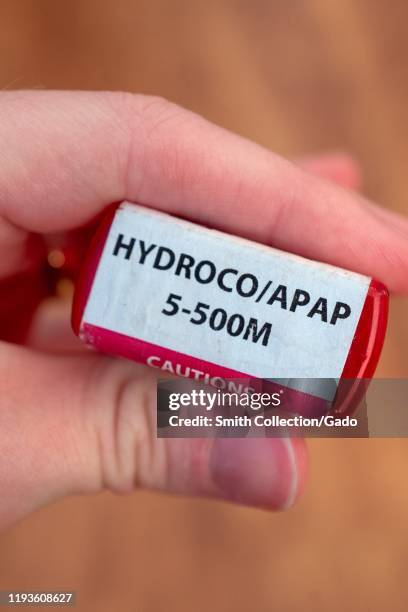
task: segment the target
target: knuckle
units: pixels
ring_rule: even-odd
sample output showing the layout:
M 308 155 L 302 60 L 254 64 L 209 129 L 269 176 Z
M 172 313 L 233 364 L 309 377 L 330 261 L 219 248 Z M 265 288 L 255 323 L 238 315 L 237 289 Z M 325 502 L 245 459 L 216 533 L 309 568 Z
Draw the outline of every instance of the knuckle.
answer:
M 200 116 L 162 97 L 122 92 L 112 92 L 105 95 L 113 108 L 121 133 L 121 144 L 119 164 L 120 179 L 125 196 L 142 202 L 146 199 L 151 199 L 152 185 L 157 185 L 163 190 L 169 185 L 182 197 L 205 172 L 207 155 L 206 149 L 203 145 L 207 135 L 207 122 Z
M 155 413 L 156 397 L 155 377 L 144 367 L 108 358 L 104 358 L 104 363 L 95 374 L 96 378 L 92 384 L 98 391 L 101 404 L 91 407 L 97 410 L 96 433 L 99 457 L 100 479 L 102 485 L 116 492 L 129 492 L 139 486 L 149 486 L 153 478 L 156 482 L 165 472 L 165 457 L 158 444 L 155 433 L 156 417 Z
M 115 92 L 108 95 L 108 99 L 113 108 L 122 136 L 122 145 L 119 159 L 122 185 L 125 194 L 129 194 L 136 199 L 143 198 L 143 187 L 145 177 L 151 177 L 150 184 L 156 180 L 156 173 L 160 173 L 161 181 L 172 180 L 184 184 L 185 172 L 184 155 L 182 154 L 183 144 L 190 129 L 192 113 L 184 109 L 162 97 L 137 94 Z
M 108 103 L 127 133 L 134 135 L 134 130 L 141 130 L 149 135 L 153 135 L 159 127 L 163 125 L 182 114 L 187 114 L 188 112 L 165 98 L 160 96 L 155 96 L 125 92 L 108 92 L 104 94 Z
M 165 135 L 167 130 L 179 127 L 185 122 L 190 115 L 189 111 L 166 99 L 161 97 L 149 97 L 143 101 L 142 114 L 146 132 L 150 138 L 160 138 Z

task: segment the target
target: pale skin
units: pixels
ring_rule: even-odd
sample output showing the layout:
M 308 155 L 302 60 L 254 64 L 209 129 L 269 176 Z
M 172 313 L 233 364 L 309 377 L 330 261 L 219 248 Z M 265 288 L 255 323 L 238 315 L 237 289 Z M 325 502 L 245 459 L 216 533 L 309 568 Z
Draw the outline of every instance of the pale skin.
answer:
M 86 223 L 111 202 L 125 199 L 184 216 L 254 240 L 371 275 L 384 282 L 392 292 L 408 292 L 408 220 L 376 206 L 351 190 L 359 185 L 358 167 L 345 155 L 316 156 L 294 164 L 183 109 L 159 98 L 117 93 L 37 92 L 5 92 L 0 94 L 0 278 L 6 278 L 27 267 L 25 244 L 30 231 L 42 233 L 69 230 Z M 270 509 L 285 509 L 292 505 L 303 487 L 306 473 L 307 456 L 303 440 L 157 440 L 155 428 L 155 371 L 133 363 L 83 351 L 59 352 L 59 335 L 53 334 L 53 344 L 46 352 L 1 342 L 0 359 L 0 528 L 4 528 L 39 507 L 68 494 L 97 492 L 105 488 L 127 493 L 140 487 L 189 495 L 202 495 Z

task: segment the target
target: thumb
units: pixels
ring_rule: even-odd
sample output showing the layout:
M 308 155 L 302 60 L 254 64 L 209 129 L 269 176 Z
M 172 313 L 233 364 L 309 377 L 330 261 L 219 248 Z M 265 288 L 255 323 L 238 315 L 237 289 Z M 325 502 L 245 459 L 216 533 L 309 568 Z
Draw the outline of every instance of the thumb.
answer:
M 306 457 L 303 441 L 291 439 L 158 439 L 156 433 L 156 377 L 148 368 L 125 361 L 92 354 L 81 356 L 58 356 L 36 353 L 26 348 L 3 344 L 0 353 L 0 387 L 2 391 L 0 414 L 0 484 L 2 495 L 0 506 L 0 528 L 8 525 L 37 508 L 66 494 L 97 492 L 105 488 L 124 493 L 142 487 L 182 494 L 208 496 L 271 509 L 285 509 L 295 501 L 304 479 Z

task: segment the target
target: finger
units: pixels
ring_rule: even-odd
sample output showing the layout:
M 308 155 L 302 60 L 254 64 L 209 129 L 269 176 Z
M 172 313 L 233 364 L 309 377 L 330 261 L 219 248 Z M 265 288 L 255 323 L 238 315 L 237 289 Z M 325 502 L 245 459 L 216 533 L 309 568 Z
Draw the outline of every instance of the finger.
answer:
M 408 291 L 408 231 L 406 222 L 395 223 L 395 217 L 383 212 L 380 219 L 375 208 L 363 198 L 303 171 L 291 163 L 258 146 L 209 123 L 201 118 L 161 99 L 113 93 L 36 92 L 5 92 L 1 94 L 0 155 L 1 162 L 0 213 L 13 224 L 31 231 L 45 232 L 69 229 L 89 220 L 111 201 L 127 199 L 182 215 L 236 234 L 310 257 L 376 276 L 396 292 Z
M 96 492 L 106 487 L 118 492 L 130 492 L 139 486 L 176 493 L 208 496 L 271 509 L 283 509 L 289 507 L 297 497 L 304 481 L 306 459 L 303 442 L 278 439 L 236 440 L 216 439 L 157 439 L 156 434 L 156 380 L 153 372 L 132 363 L 92 354 L 79 357 L 53 357 L 43 354 L 37 355 L 22 347 L 12 346 L 1 354 L 0 372 L 2 393 L 0 416 L 0 486 L 2 493 L 0 505 L 0 527 L 6 526 L 42 505 L 67 494 Z M 24 371 L 24 386 L 15 373 Z
M 73 333 L 69 323 L 70 315 L 70 305 L 68 301 L 53 297 L 43 302 L 37 311 L 32 322 L 30 335 L 26 343 L 30 346 L 44 350 L 63 352 L 83 351 L 84 347 Z M 349 188 L 358 189 L 361 183 L 361 171 L 358 162 L 350 155 L 343 153 L 324 153 L 319 155 L 305 156 L 294 160 L 297 165 L 307 171 L 321 178 L 327 179 Z
M 336 152 L 322 154 L 308 155 L 294 160 L 299 167 L 317 177 L 329 180 L 343 187 L 355 190 L 360 190 L 362 186 L 362 175 L 361 168 L 356 159 L 347 153 Z

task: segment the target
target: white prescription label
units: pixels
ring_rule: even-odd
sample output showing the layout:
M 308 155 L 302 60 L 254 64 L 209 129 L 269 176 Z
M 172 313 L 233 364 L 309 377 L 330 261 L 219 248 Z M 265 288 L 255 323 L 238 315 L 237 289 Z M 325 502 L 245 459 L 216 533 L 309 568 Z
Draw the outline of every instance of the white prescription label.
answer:
M 360 275 L 196 225 L 172 216 L 129 203 L 123 203 L 116 212 L 98 267 L 82 321 L 94 325 L 195 357 L 242 373 L 261 378 L 340 378 L 366 297 L 370 278 Z

